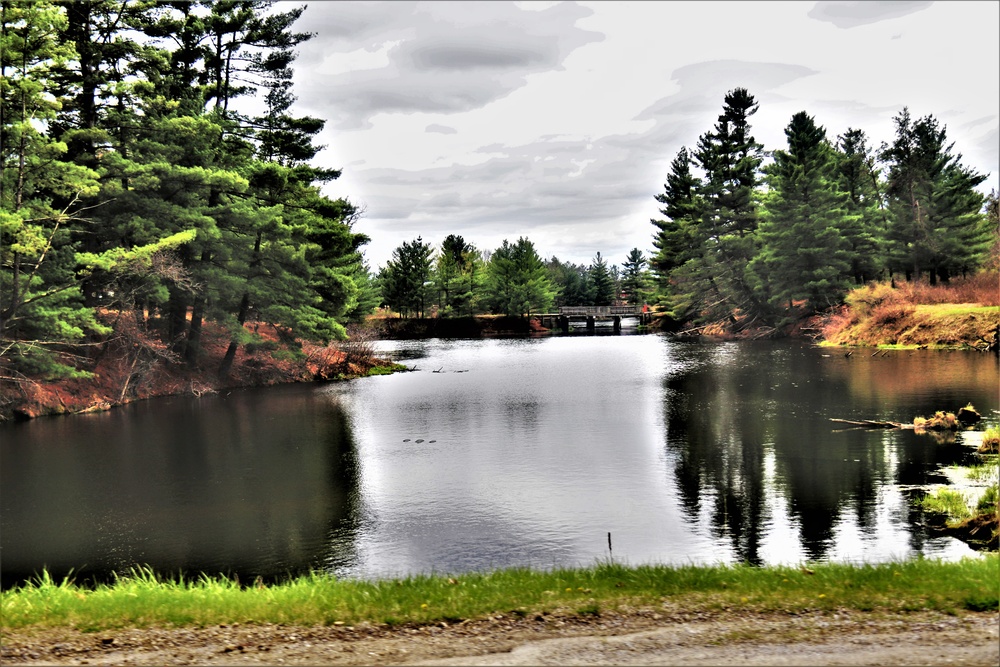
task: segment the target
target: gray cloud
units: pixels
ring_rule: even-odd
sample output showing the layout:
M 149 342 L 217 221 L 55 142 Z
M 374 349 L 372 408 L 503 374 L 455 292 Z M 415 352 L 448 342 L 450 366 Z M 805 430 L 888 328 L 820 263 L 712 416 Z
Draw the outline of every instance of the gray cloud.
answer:
M 451 127 L 438 124 L 429 124 L 425 129 L 425 133 L 454 134 L 458 133 L 456 129 Z
M 340 129 L 370 128 L 370 118 L 379 113 L 405 113 L 424 112 L 455 113 L 481 108 L 525 85 L 528 74 L 562 69 L 562 63 L 569 54 L 586 44 L 602 40 L 603 34 L 574 27 L 577 20 L 593 14 L 591 10 L 572 3 L 564 3 L 539 11 L 522 10 L 512 3 L 392 3 L 359 6 L 353 3 L 322 3 L 306 10 L 307 27 L 322 34 L 325 40 L 305 43 L 299 61 L 303 78 L 323 82 L 300 91 L 301 107 L 333 118 Z M 375 50 L 396 42 L 387 52 L 388 64 L 383 67 L 344 72 L 325 79 L 311 68 L 321 68 L 325 54 L 347 53 L 361 49 Z
M 482 45 L 473 41 L 466 41 L 462 39 L 450 44 L 438 44 L 420 46 L 410 49 L 408 54 L 417 70 L 443 71 L 456 70 L 502 70 L 516 68 L 533 67 L 541 63 L 554 62 L 558 54 L 554 49 L 555 45 L 539 40 L 538 48 L 520 48 L 494 44 Z
M 995 121 L 997 117 L 996 115 L 989 115 L 964 123 L 961 127 L 964 131 L 987 123 L 991 123 Z
M 636 116 L 637 120 L 668 118 L 673 116 L 688 117 L 694 114 L 707 113 L 717 114 L 725 94 L 736 87 L 746 88 L 759 99 L 760 94 L 817 72 L 804 66 L 780 63 L 767 63 L 730 60 L 718 60 L 697 63 L 679 68 L 672 73 L 671 79 L 680 86 L 680 91 L 662 98 Z
M 891 19 L 897 18 L 923 10 L 931 6 L 934 2 L 928 1 L 881 1 L 865 0 L 863 1 L 835 1 L 817 2 L 807 15 L 811 18 L 832 23 L 838 28 L 847 29 Z
M 375 191 L 389 192 L 409 205 L 409 214 L 379 225 L 381 233 L 407 239 L 421 233 L 427 241 L 461 228 L 467 239 L 484 249 L 495 248 L 504 237 L 512 240 L 523 234 L 533 239 L 540 253 L 579 262 L 600 251 L 614 263 L 620 263 L 631 248 L 650 249 L 654 229 L 648 221 L 658 208 L 653 197 L 660 192 L 670 161 L 682 144 L 693 146 L 700 134 L 710 129 L 721 111 L 724 93 L 738 86 L 746 87 L 765 107 L 778 87 L 816 72 L 809 68 L 778 63 L 715 61 L 678 68 L 671 77 L 680 88 L 641 111 L 635 119 L 656 121 L 642 132 L 591 138 L 549 134 L 524 145 L 484 144 L 476 152 L 491 156 L 481 163 L 413 170 L 386 168 L 365 170 L 357 175 Z M 382 218 L 374 205 L 369 210 L 369 218 Z M 782 127 L 774 127 L 774 133 L 783 138 Z M 615 222 L 631 216 L 630 223 Z
M 970 157 L 980 158 L 978 160 L 972 159 L 963 159 L 964 163 L 977 169 L 980 173 L 989 174 L 988 187 L 995 187 L 998 182 L 998 165 L 1000 165 L 1000 128 L 994 127 L 973 144 L 972 150 L 968 151 Z

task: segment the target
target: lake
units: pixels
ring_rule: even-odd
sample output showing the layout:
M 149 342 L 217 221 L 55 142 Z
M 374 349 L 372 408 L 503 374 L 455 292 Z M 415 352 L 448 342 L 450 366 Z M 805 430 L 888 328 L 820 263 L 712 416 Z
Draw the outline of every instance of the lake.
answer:
M 0 425 L 0 552 L 4 587 L 22 581 L 46 567 L 54 575 L 99 580 L 143 563 L 162 573 L 222 573 L 270 581 L 316 569 L 347 577 L 372 578 L 420 573 L 457 573 L 513 566 L 540 568 L 590 565 L 609 559 L 630 564 L 795 563 L 805 561 L 875 562 L 917 556 L 954 559 L 975 554 L 962 541 L 929 533 L 914 502 L 922 485 L 945 482 L 940 466 L 971 462 L 974 450 L 960 439 L 949 443 L 909 431 L 844 429 L 830 418 L 904 421 L 972 403 L 995 423 L 1000 375 L 996 356 L 962 351 L 844 351 L 795 342 L 678 342 L 662 335 L 568 335 L 537 338 L 381 341 L 378 348 L 415 370 L 339 383 L 288 386 L 149 400 L 106 412 Z

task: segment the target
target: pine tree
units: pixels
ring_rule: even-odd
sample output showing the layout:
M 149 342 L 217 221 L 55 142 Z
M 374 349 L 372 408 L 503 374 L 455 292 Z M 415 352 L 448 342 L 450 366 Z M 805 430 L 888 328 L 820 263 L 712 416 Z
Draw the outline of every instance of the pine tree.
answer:
M 430 244 L 425 244 L 419 236 L 414 241 L 404 242 L 393 251 L 392 257 L 381 271 L 379 279 L 382 285 L 384 302 L 405 317 L 411 316 L 423 317 L 429 293 L 427 284 L 431 276 L 431 260 L 432 250 Z
M 557 257 L 552 257 L 546 264 L 547 275 L 555 293 L 554 305 L 558 307 L 565 306 L 576 306 L 593 305 L 593 296 L 587 278 L 587 267 L 568 262 L 563 264 Z
M 667 218 L 663 220 L 650 220 L 657 229 L 653 242 L 658 251 L 650 261 L 650 265 L 664 287 L 668 282 L 671 271 L 698 255 L 695 241 L 700 210 L 697 194 L 701 184 L 700 180 L 691 174 L 692 160 L 686 148 L 682 146 L 671 164 L 671 170 L 667 177 L 663 193 L 656 195 L 655 199 L 665 206 L 659 211 Z
M 646 269 L 647 261 L 642 252 L 637 248 L 632 248 L 623 265 L 621 285 L 622 290 L 627 296 L 627 303 L 637 305 L 645 303 L 649 287 L 649 273 Z
M 936 119 L 929 115 L 913 121 L 907 108 L 895 117 L 896 137 L 891 145 L 882 145 L 881 158 L 889 164 L 887 191 L 891 216 L 888 232 L 890 270 L 904 271 L 907 277 L 917 279 L 926 271 L 932 284 L 939 278 L 946 280 L 954 273 L 966 273 L 977 267 L 984 259 L 991 239 L 990 232 L 982 214 L 983 196 L 974 189 L 987 178 L 961 164 L 961 155 L 952 155 L 953 144 L 946 144 L 946 128 L 940 127 Z
M 813 310 L 838 302 L 846 289 L 845 280 L 850 271 L 847 246 L 841 234 L 849 197 L 838 189 L 835 154 L 827 140 L 824 128 L 815 124 L 814 119 L 803 111 L 795 114 L 785 130 L 789 149 L 774 151 L 775 162 L 766 170 L 770 189 L 766 201 L 766 219 L 760 226 L 760 253 L 750 266 L 763 285 L 765 293 L 773 307 L 792 309 L 794 300 L 805 299 Z
M 593 299 L 593 305 L 600 306 L 612 305 L 616 298 L 616 284 L 609 267 L 599 251 L 594 258 L 588 270 L 588 278 Z
M 523 316 L 545 311 L 551 307 L 554 294 L 545 266 L 539 257 L 532 242 L 521 236 L 515 244 L 510 244 L 506 239 L 492 254 L 487 269 L 487 298 L 491 304 L 493 311 L 511 316 Z
M 696 267 L 689 267 L 688 275 L 698 281 L 707 281 L 713 294 L 699 297 L 698 308 L 707 316 L 731 315 L 737 310 L 752 315 L 763 310 L 755 295 L 747 271 L 747 263 L 756 255 L 755 234 L 758 223 L 755 189 L 760 180 L 759 170 L 763 159 L 763 148 L 750 133 L 749 118 L 759 109 L 756 100 L 746 89 L 736 88 L 725 95 L 723 110 L 713 130 L 700 136 L 694 158 L 705 174 L 700 191 L 701 202 L 698 235 L 702 252 Z
M 445 237 L 435 263 L 434 279 L 439 297 L 438 304 L 442 315 L 471 315 L 478 288 L 482 283 L 483 268 L 478 252 L 473 245 L 466 242 L 462 236 L 453 234 Z
M 848 195 L 846 212 L 841 229 L 842 235 L 848 246 L 851 265 L 850 273 L 856 284 L 860 285 L 875 278 L 884 267 L 884 247 L 885 224 L 887 217 L 882 196 L 883 186 L 879 180 L 879 173 L 868 145 L 865 133 L 861 129 L 850 128 L 837 139 L 838 187 Z
M 51 2 L 3 2 L 0 6 L 0 198 L 0 349 L 17 371 L 69 375 L 74 369 L 59 362 L 51 351 L 54 345 L 76 342 L 88 334 L 108 331 L 85 305 L 76 274 L 77 262 L 74 232 L 86 228 L 82 200 L 97 193 L 97 172 L 68 160 L 66 143 L 51 135 L 48 126 L 57 116 L 62 100 L 47 93 L 55 88 L 53 73 L 77 56 L 71 45 L 58 39 L 66 24 L 65 12 Z

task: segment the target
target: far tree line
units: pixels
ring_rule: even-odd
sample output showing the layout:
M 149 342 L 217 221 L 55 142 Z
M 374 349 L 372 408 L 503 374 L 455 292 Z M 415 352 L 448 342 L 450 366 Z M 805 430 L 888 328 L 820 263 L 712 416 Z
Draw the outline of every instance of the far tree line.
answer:
M 652 279 L 647 260 L 639 249 L 633 248 L 620 267 L 610 264 L 598 251 L 589 266 L 561 261 L 556 256 L 544 261 L 538 254 L 532 241 L 522 236 L 513 243 L 506 240 L 493 251 L 482 251 L 461 236 L 452 234 L 446 237 L 438 249 L 419 238 L 403 243 L 394 250 L 391 258 L 376 276 L 375 283 L 381 290 L 383 305 L 405 317 L 423 317 L 431 314 L 456 317 L 487 313 L 523 316 L 546 312 L 563 305 L 611 305 L 617 303 L 643 304 L 650 293 Z
M 739 87 L 725 95 L 723 110 L 712 130 L 700 135 L 693 150 L 683 146 L 674 158 L 662 193 L 656 195 L 664 219 L 654 219 L 653 251 L 649 259 L 636 247 L 618 269 L 598 252 L 589 266 L 541 259 L 527 237 L 484 253 L 457 235 L 449 235 L 438 249 L 418 239 L 400 245 L 377 277 L 383 304 L 405 316 L 462 315 L 489 312 L 523 316 L 563 305 L 602 305 L 652 302 L 677 322 L 696 323 L 725 320 L 736 326 L 773 325 L 841 303 L 849 288 L 877 279 L 927 280 L 932 284 L 975 273 L 1000 251 L 996 192 L 986 197 L 976 189 L 987 177 L 964 165 L 947 140 L 946 129 L 931 115 L 914 119 L 905 107 L 894 119 L 896 138 L 875 150 L 863 129 L 849 128 L 833 141 L 805 110 L 794 114 L 786 128 L 787 148 L 768 152 L 752 135 L 749 120 L 759 106 L 748 90 Z

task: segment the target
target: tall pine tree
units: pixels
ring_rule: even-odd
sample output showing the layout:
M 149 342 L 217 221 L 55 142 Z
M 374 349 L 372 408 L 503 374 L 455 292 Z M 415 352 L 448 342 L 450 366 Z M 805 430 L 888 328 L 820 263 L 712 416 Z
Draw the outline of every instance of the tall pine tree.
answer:
M 848 128 L 846 132 L 838 138 L 837 147 L 838 187 L 847 194 L 847 214 L 843 219 L 841 230 L 849 250 L 851 266 L 850 272 L 856 284 L 860 285 L 875 278 L 884 268 L 885 262 L 883 241 L 887 216 L 882 195 L 884 188 L 864 131 L 856 128 Z
M 827 140 L 824 128 L 815 124 L 814 119 L 803 111 L 795 114 L 785 130 L 789 149 L 774 151 L 774 162 L 766 171 L 770 189 L 767 196 L 765 221 L 760 225 L 760 252 L 751 265 L 759 279 L 768 300 L 779 312 L 783 308 L 791 309 L 795 300 L 806 299 L 809 309 L 816 310 L 839 302 L 846 288 L 845 280 L 850 271 L 847 247 L 841 232 L 847 212 L 847 195 L 838 190 L 835 151 Z
M 890 268 L 918 281 L 925 271 L 932 284 L 958 273 L 967 273 L 980 265 L 985 257 L 991 240 L 990 231 L 981 212 L 985 197 L 975 189 L 986 177 L 961 164 L 961 155 L 952 155 L 953 144 L 947 144 L 946 129 L 931 115 L 913 121 L 907 108 L 895 117 L 896 137 L 892 144 L 882 145 L 881 158 L 889 165 L 888 190 L 890 217 L 888 235 Z
M 705 175 L 700 191 L 702 203 L 698 228 L 702 251 L 698 273 L 708 282 L 714 295 L 700 304 L 705 316 L 731 315 L 737 311 L 754 316 L 764 309 L 756 298 L 747 269 L 748 262 L 756 255 L 755 239 L 758 217 L 755 189 L 760 181 L 760 168 L 763 158 L 763 147 L 751 134 L 749 120 L 759 107 L 755 99 L 745 88 L 736 88 L 726 94 L 722 112 L 713 129 L 700 137 L 694 156 Z

